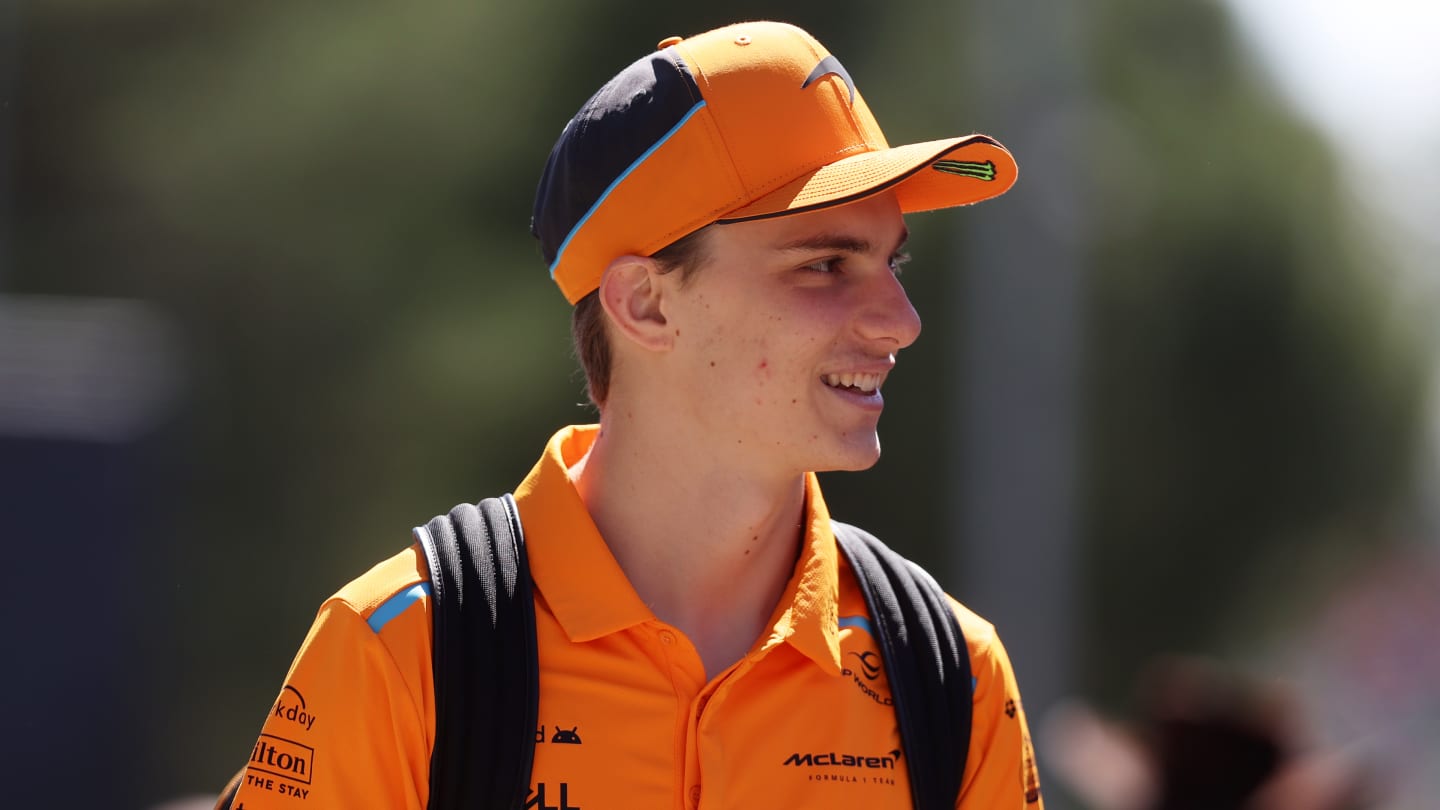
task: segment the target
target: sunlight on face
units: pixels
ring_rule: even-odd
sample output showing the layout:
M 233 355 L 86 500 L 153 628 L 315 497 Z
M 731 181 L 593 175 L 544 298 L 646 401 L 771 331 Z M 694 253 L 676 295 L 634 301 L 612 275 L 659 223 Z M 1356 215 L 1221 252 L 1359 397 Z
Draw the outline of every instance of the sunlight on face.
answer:
M 683 407 L 717 452 L 730 454 L 738 465 L 755 465 L 758 473 L 794 474 L 801 471 L 869 468 L 879 457 L 878 420 L 884 403 L 879 389 L 895 363 L 895 354 L 918 337 L 920 321 L 895 273 L 907 231 L 893 194 L 883 193 L 855 203 L 814 212 L 715 227 L 708 240 L 706 264 L 680 292 L 669 313 L 681 335 L 669 360 Z

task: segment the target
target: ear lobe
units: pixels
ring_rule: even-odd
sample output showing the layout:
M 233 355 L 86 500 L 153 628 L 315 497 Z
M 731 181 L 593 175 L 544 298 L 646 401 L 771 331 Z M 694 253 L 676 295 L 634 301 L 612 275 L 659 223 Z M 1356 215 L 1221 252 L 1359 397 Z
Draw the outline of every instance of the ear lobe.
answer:
M 673 335 L 661 305 L 664 285 L 660 283 L 659 265 L 652 258 L 630 255 L 615 259 L 607 268 L 602 276 L 599 292 L 601 305 L 609 316 L 614 332 L 652 351 L 666 351 L 673 345 Z

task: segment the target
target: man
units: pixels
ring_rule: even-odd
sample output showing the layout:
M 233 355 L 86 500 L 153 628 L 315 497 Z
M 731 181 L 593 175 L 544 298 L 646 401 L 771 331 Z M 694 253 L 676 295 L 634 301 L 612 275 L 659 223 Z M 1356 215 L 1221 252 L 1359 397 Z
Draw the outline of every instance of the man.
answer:
M 574 332 L 600 425 L 562 429 L 515 493 L 533 579 L 540 666 L 540 706 L 529 802 L 535 808 L 756 808 L 911 807 L 909 785 L 888 682 L 861 592 L 839 553 L 814 471 L 865 469 L 877 461 L 882 383 L 921 325 L 896 275 L 907 233 L 902 213 L 971 203 L 1000 194 L 1015 181 L 1015 162 L 993 139 L 972 136 L 890 149 L 844 66 L 806 33 L 786 24 L 756 22 L 668 40 L 607 83 L 563 130 L 541 180 L 532 224 L 553 278 L 574 309 Z M 349 584 L 323 606 L 269 717 L 233 805 L 256 808 L 425 807 L 435 724 L 427 564 L 413 546 Z M 959 804 L 970 809 L 1040 807 L 1025 717 L 1008 660 L 991 626 L 955 602 L 971 658 L 975 712 Z

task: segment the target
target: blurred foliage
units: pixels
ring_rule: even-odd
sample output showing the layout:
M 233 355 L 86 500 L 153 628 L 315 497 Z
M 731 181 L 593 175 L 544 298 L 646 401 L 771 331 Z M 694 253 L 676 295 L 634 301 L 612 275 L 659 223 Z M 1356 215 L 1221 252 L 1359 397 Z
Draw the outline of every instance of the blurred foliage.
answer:
M 1381 541 L 1405 494 L 1421 442 L 1428 358 L 1392 293 L 1382 261 L 1348 230 L 1332 153 L 1244 68 L 1219 7 L 1207 3 L 1155 4 L 1118 2 L 1113 25 L 1097 27 L 1092 49 L 1095 91 L 1109 107 L 1119 136 L 1092 144 L 1097 152 L 1117 151 L 1128 165 L 1114 178 L 1095 178 L 1106 199 L 1143 198 L 1118 217 L 1098 217 L 1092 265 L 1086 463 L 1086 581 L 1091 592 L 1090 643 L 1103 645 L 1103 660 L 1089 661 L 1090 689 L 1109 699 L 1128 698 L 1132 677 L 1147 657 L 1162 649 L 1234 652 L 1273 611 L 1301 608 L 1284 597 L 1304 592 L 1328 553 L 1355 554 L 1355 547 Z
M 454 504 L 513 487 L 556 426 L 591 419 L 568 352 L 568 307 L 548 282 L 527 230 L 531 193 L 555 134 L 599 82 L 665 37 L 753 16 L 792 19 L 842 54 L 894 143 L 972 131 L 964 81 L 956 82 L 952 32 L 918 0 L 878 14 L 858 2 L 731 3 L 721 14 L 650 2 L 482 4 L 347 2 L 211 4 L 132 0 L 128 2 L 28 4 L 20 14 L 13 266 L 7 292 L 142 297 L 163 306 L 184 330 L 190 389 L 165 442 L 166 523 L 145 551 L 166 587 L 152 590 L 151 689 L 174 709 L 150 732 L 147 799 L 216 787 L 240 762 L 318 603 L 346 580 L 407 543 L 409 527 Z M 1086 31 L 1092 111 L 1074 129 L 1094 156 L 1081 180 L 1090 197 L 1083 460 L 1085 658 L 1077 689 L 1110 701 L 1124 696 L 1140 663 L 1158 651 L 1232 649 L 1264 613 L 1291 609 L 1321 554 L 1376 542 L 1407 489 L 1421 427 L 1427 358 L 1395 308 L 1380 257 L 1346 226 L 1331 152 L 1248 71 L 1219 6 L 1197 0 L 1165 4 L 1111 0 L 1095 5 Z M 933 566 L 962 541 L 945 530 L 947 402 L 938 383 L 956 375 L 956 330 L 941 307 L 966 271 L 955 251 L 963 216 L 916 216 L 908 283 L 927 328 L 887 391 L 886 458 L 869 474 L 827 478 L 833 508 Z

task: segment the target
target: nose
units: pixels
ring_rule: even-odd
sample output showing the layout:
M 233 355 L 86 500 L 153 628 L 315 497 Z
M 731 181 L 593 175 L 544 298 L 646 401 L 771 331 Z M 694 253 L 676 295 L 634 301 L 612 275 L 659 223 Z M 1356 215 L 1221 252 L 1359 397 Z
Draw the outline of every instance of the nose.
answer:
M 858 325 L 859 334 L 868 341 L 885 342 L 894 344 L 890 351 L 906 348 L 917 339 L 921 329 L 921 321 L 904 287 L 893 273 L 886 272 L 876 275 L 876 283 L 862 292 L 866 299 Z

